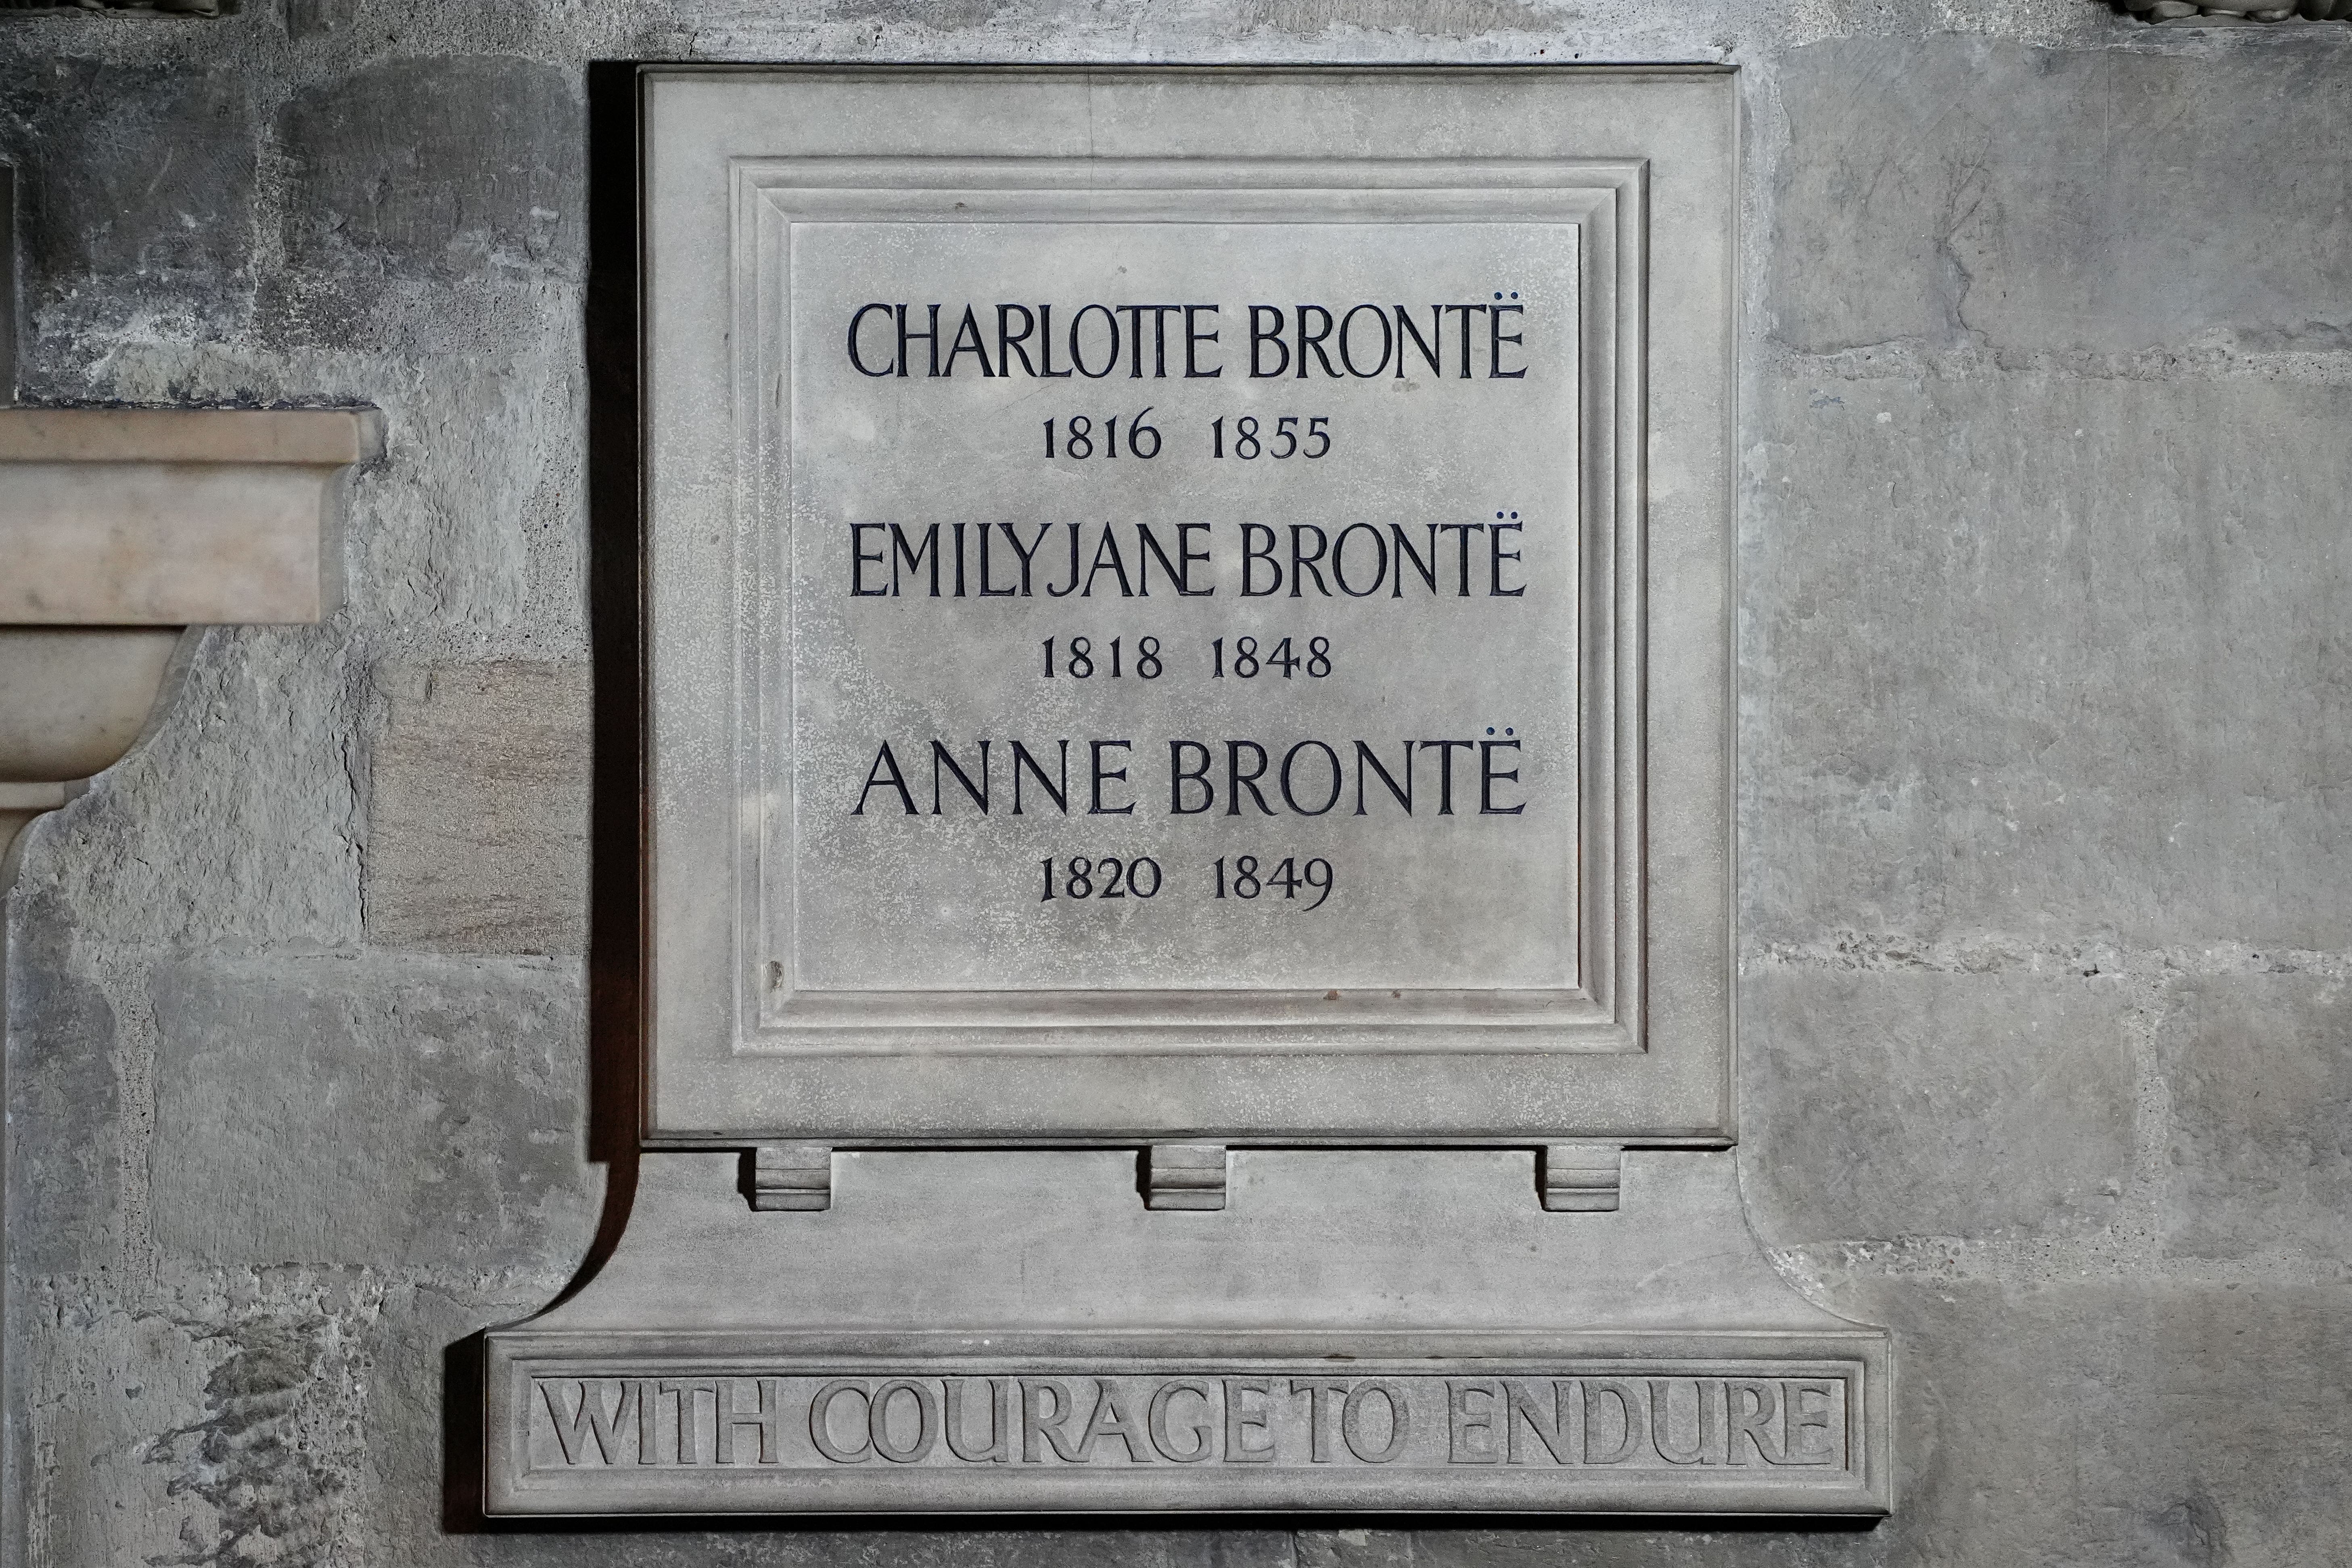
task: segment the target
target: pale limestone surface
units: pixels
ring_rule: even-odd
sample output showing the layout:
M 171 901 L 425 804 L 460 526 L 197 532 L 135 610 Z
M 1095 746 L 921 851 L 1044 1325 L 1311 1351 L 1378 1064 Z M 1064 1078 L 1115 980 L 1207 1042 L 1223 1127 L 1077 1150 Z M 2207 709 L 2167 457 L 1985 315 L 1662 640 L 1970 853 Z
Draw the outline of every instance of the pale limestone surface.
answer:
M 2340 1479 L 2352 1451 L 2346 1241 L 2327 1130 L 2345 1121 L 2346 840 L 2335 798 L 2347 716 L 2339 469 L 2352 384 L 2346 30 L 2332 26 L 2148 27 L 2083 0 L 1958 0 L 1931 6 L 1335 0 L 1143 6 L 593 5 L 550 16 L 305 0 L 207 25 L 64 16 L 1 26 L 0 139 L 27 169 L 26 390 L 40 396 L 215 401 L 331 395 L 389 409 L 394 464 L 355 480 L 348 605 L 322 630 L 211 634 L 171 723 L 30 839 L 11 913 L 11 1097 L 21 1134 L 9 1229 L 18 1292 L 55 1323 L 16 1349 L 22 1525 L 39 1562 L 595 1563 L 1444 1564 L 2334 1563 L 2352 1526 Z M 293 1037 L 304 966 L 365 950 L 371 991 L 413 995 L 463 971 L 486 1017 L 541 993 L 545 976 L 509 958 L 377 950 L 363 937 L 371 771 L 391 703 L 378 667 L 584 659 L 579 79 L 588 58 L 1555 59 L 1578 57 L 1737 61 L 1750 122 L 1742 384 L 1741 955 L 1748 1215 L 1817 1300 L 1898 1332 L 1906 1413 L 1902 1511 L 1874 1531 L 1348 1528 L 447 1534 L 440 1387 L 446 1345 L 544 1304 L 588 1246 L 604 1172 L 585 1159 L 584 1043 L 553 1023 L 549 1071 L 573 1083 L 557 1131 L 487 1093 L 394 1005 L 355 1006 L 349 1040 L 415 1068 L 383 1090 L 382 1157 L 429 1170 L 447 1153 L 441 1109 L 475 1091 L 513 1127 L 489 1184 L 520 1196 L 557 1171 L 565 1199 L 499 1243 L 421 1238 L 412 1214 L 273 1180 L 260 1228 L 247 1149 L 211 1155 L 162 1053 L 156 997 L 238 1101 L 272 1093 L 283 1059 L 229 1049 L 255 1016 L 164 981 L 221 952 L 278 976 L 271 1027 Z M 2126 1041 L 2129 1107 L 1981 1107 L 1990 1136 L 2032 1156 L 2021 1191 L 1952 1144 L 1947 1112 L 1969 1088 L 1929 1055 L 1939 1035 L 1982 1041 L 2022 1080 L 2053 1034 L 2084 1055 L 2054 1081 L 2111 1095 L 2106 1017 Z M 1843 1134 L 1803 1115 L 1836 1031 L 1796 1014 L 1826 994 L 1899 1037 L 1830 1068 L 1845 1104 L 1884 1076 L 1872 1119 Z M 306 1096 L 276 1098 L 277 1138 L 327 1160 L 352 1125 Z M 158 1231 L 157 1130 L 178 1121 L 171 1224 Z M 2106 1208 L 2073 1206 L 2122 1137 L 2126 1160 Z

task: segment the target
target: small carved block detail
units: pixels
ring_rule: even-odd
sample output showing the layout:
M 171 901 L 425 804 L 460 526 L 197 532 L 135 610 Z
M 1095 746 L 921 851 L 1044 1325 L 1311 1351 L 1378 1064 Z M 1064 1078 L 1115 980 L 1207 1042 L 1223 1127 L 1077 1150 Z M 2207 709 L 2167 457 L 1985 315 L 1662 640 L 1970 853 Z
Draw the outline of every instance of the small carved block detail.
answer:
M 749 1152 L 748 1193 L 751 1208 L 756 1211 L 822 1211 L 830 1208 L 832 1150 L 827 1144 L 761 1144 Z
M 1223 1145 L 1170 1145 L 1150 1146 L 1147 1154 L 1144 1191 L 1147 1208 L 1157 1210 L 1222 1210 L 1225 1205 L 1229 1151 Z
M 1612 1212 L 1619 1208 L 1622 1146 L 1610 1143 L 1558 1143 L 1544 1147 L 1539 1157 L 1539 1187 L 1543 1208 L 1553 1212 Z

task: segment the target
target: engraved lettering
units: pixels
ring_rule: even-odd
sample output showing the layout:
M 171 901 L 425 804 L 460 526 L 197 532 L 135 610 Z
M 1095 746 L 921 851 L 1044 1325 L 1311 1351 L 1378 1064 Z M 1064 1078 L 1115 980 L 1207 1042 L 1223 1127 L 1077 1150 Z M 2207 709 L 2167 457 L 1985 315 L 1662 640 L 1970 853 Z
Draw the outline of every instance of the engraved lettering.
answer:
M 853 1380 L 836 1380 L 823 1386 L 811 1401 L 809 1419 L 811 1439 L 821 1455 L 837 1464 L 859 1464 L 870 1457 L 871 1401 L 865 1384 Z M 856 1424 L 856 1447 L 843 1447 L 835 1439 L 831 1422 L 833 1404 L 845 1394 L 856 1394 L 865 1406 L 866 1419 Z
M 1573 1445 L 1569 1429 L 1577 1394 L 1575 1383 L 1567 1379 L 1551 1382 L 1551 1409 L 1547 1412 L 1535 1386 L 1524 1379 L 1502 1379 L 1506 1405 L 1507 1463 L 1520 1464 L 1522 1457 L 1521 1429 L 1533 1433 L 1555 1464 L 1573 1463 Z
M 1110 1380 L 1097 1378 L 1095 1408 L 1077 1444 L 1081 1459 L 1090 1459 L 1094 1444 L 1100 1439 L 1115 1437 L 1124 1444 L 1130 1462 L 1149 1462 L 1152 1453 L 1141 1426 L 1119 1405 L 1117 1389 Z
M 943 1379 L 944 1405 L 943 1425 L 948 1448 L 956 1458 L 969 1463 L 1009 1461 L 1011 1458 L 1012 1406 L 1010 1380 L 994 1379 L 976 1380 L 950 1377 Z M 986 1394 L 985 1405 L 989 1413 L 988 1439 L 984 1446 L 967 1447 L 962 1436 L 968 1431 L 963 1403 L 969 1383 L 979 1381 Z
M 1198 352 L 1202 344 L 1216 342 L 1219 331 L 1213 328 L 1202 332 L 1197 326 L 1199 315 L 1204 312 L 1212 318 L 1220 312 L 1216 304 L 1189 304 L 1184 307 L 1185 349 L 1185 364 L 1184 374 L 1186 378 L 1216 378 L 1222 376 L 1222 366 L 1200 368 Z
M 1213 1452 L 1213 1387 L 1206 1379 L 1186 1378 L 1166 1381 L 1154 1392 L 1148 1408 L 1148 1430 L 1154 1447 L 1164 1457 L 1178 1463 L 1195 1463 L 1210 1458 Z M 1200 1401 L 1201 1411 L 1189 1418 L 1189 1424 L 1171 1430 L 1176 1396 L 1186 1394 Z M 1179 1444 L 1175 1432 L 1184 1433 L 1189 1440 Z
M 1726 1462 L 1736 1466 L 1748 1462 L 1743 1453 L 1743 1440 L 1765 1463 L 1778 1465 L 1786 1462 L 1771 1429 L 1778 1416 L 1780 1401 L 1774 1384 L 1760 1380 L 1726 1380 L 1724 1384 L 1727 1428 Z
M 734 1440 L 739 1428 L 749 1428 L 757 1433 L 757 1463 L 766 1465 L 779 1463 L 778 1447 L 784 1418 L 784 1402 L 780 1380 L 772 1376 L 752 1379 L 718 1378 L 714 1459 L 719 1465 L 736 1464 Z M 740 1404 L 739 1392 L 746 1383 L 753 1384 L 757 1400 L 754 1408 L 746 1412 Z
M 1339 1405 L 1350 1385 L 1350 1380 L 1325 1377 L 1291 1379 L 1290 1393 L 1307 1395 L 1310 1436 L 1310 1461 L 1318 1465 L 1333 1461 L 1333 1439 L 1338 1425 Z
M 1270 1413 L 1265 1403 L 1276 1391 L 1276 1380 L 1265 1378 L 1228 1378 L 1223 1379 L 1224 1442 L 1223 1458 L 1225 1463 L 1272 1461 L 1276 1455 Z M 1244 1403 L 1245 1395 L 1261 1401 L 1254 1407 Z M 1263 1445 L 1251 1441 L 1252 1433 L 1265 1437 Z
M 1448 1463 L 1496 1463 L 1503 1457 L 1496 1439 L 1495 1424 L 1503 1397 L 1500 1384 L 1488 1380 L 1448 1381 L 1449 1430 Z
M 901 801 L 906 816 L 917 815 L 917 809 L 892 749 L 887 741 L 880 745 L 851 816 L 864 816 L 868 795 L 877 788 L 887 788 L 895 791 Z M 1018 787 L 1016 775 L 1016 814 L 1018 814 Z
M 616 1405 L 606 1406 L 603 1380 L 576 1381 L 577 1399 L 572 1414 L 565 1415 L 555 1381 L 541 1381 L 539 1385 L 551 1419 L 566 1466 L 582 1463 L 589 1440 L 593 1443 L 599 1462 L 608 1466 L 614 1462 L 614 1443 L 617 1430 L 635 1411 L 638 1394 L 635 1383 L 623 1379 Z
M 1584 1462 L 1589 1465 L 1614 1465 L 1633 1458 L 1642 1444 L 1642 1408 L 1639 1386 L 1623 1379 L 1583 1379 Z M 1617 1434 L 1617 1443 L 1606 1452 L 1599 1451 L 1596 1436 L 1612 1426 Z M 1604 1398 L 1615 1406 L 1609 1426 L 1605 1426 L 1599 1415 Z
M 868 1404 L 869 1437 L 873 1451 L 892 1463 L 916 1463 L 930 1452 L 938 1432 L 938 1401 L 926 1383 L 900 1378 L 883 1384 L 874 1393 Z M 905 1444 L 897 1443 L 893 1432 L 893 1400 L 903 1394 L 913 1400 L 913 1436 Z
M 1787 1445 L 1785 1462 L 1793 1465 L 1825 1465 L 1842 1462 L 1832 1432 L 1839 1384 L 1826 1380 L 1792 1381 L 1786 1384 Z M 1821 1434 L 1818 1444 L 1811 1437 L 1814 1433 Z
M 1341 1435 L 1347 1448 L 1359 1461 L 1368 1464 L 1386 1464 L 1403 1454 L 1409 1436 L 1409 1399 L 1403 1388 L 1393 1381 L 1372 1379 L 1353 1385 L 1349 1392 L 1341 1414 Z M 1370 1399 L 1377 1394 L 1386 1408 L 1387 1426 L 1384 1445 L 1375 1447 L 1371 1441 L 1372 1425 Z
M 716 1407 L 719 1387 L 714 1378 L 693 1379 L 665 1380 L 658 1385 L 662 1395 L 675 1396 L 677 1414 L 677 1458 L 681 1465 L 699 1464 L 698 1445 L 696 1438 L 698 1395 L 709 1394 Z
M 1022 1458 L 1024 1463 L 1041 1463 L 1042 1454 L 1038 1440 L 1041 1435 L 1062 1462 L 1083 1463 L 1079 1454 L 1071 1447 L 1067 1428 L 1076 1413 L 1068 1385 L 1057 1380 L 1046 1378 L 1019 1380 L 1023 1397 L 1022 1431 Z
M 871 1464 L 870 1471 L 923 1465 L 1148 1467 L 1219 1462 L 1277 1467 L 1401 1466 L 1427 1472 L 1453 1467 L 1616 1468 L 1660 1480 L 1688 1469 L 1738 1465 L 1760 1485 L 1782 1467 L 1845 1465 L 1846 1384 L 1837 1377 L 1776 1378 L 1768 1364 L 1725 1364 L 1717 1374 L 1591 1375 L 1563 1366 L 1470 1377 L 1420 1373 L 1369 1378 L 1309 1369 L 1268 1375 L 1125 1371 L 994 1376 L 907 1370 L 890 1377 L 837 1378 L 751 1368 L 720 1374 L 531 1378 L 537 1463 L 592 1475 L 620 1466 L 782 1472 Z M 811 1448 L 794 1447 L 786 1426 L 804 1402 Z
M 866 316 L 870 312 L 880 311 L 887 318 L 893 309 L 888 303 L 866 303 L 853 314 L 847 331 L 847 353 L 853 367 L 862 374 L 871 377 L 889 376 L 893 374 L 895 364 L 877 370 L 868 367 L 860 356 L 860 327 Z
M 1715 1423 L 1710 1420 L 1711 1406 L 1718 1402 L 1707 1399 L 1711 1388 L 1719 1394 L 1720 1384 L 1712 1380 L 1697 1379 L 1650 1380 L 1651 1440 L 1659 1456 L 1674 1465 L 1711 1464 L 1709 1437 Z M 1687 1446 L 1677 1445 L 1673 1439 L 1675 1406 L 1674 1394 L 1682 1385 L 1693 1389 L 1693 1438 Z

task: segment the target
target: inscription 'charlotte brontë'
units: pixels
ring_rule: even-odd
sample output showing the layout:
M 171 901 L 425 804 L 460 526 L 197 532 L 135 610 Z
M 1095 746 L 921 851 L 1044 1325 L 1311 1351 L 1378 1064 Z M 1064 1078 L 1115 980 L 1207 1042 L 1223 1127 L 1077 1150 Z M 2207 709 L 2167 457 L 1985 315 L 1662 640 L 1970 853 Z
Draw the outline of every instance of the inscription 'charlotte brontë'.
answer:
M 913 1466 L 1126 1467 L 1156 1465 L 1402 1467 L 1519 1466 L 1661 1469 L 1846 1466 L 1846 1382 L 1836 1377 L 1577 1375 L 1485 1377 L 1157 1374 L 845 1377 L 749 1374 L 535 1378 L 532 1419 L 537 1466 L 564 1468 Z
M 1574 985 L 1579 538 L 1575 233 L 1567 224 L 817 224 L 794 231 L 791 495 L 797 893 L 785 989 L 1330 986 L 1556 989 Z M 911 953 L 884 931 L 917 910 L 941 939 Z

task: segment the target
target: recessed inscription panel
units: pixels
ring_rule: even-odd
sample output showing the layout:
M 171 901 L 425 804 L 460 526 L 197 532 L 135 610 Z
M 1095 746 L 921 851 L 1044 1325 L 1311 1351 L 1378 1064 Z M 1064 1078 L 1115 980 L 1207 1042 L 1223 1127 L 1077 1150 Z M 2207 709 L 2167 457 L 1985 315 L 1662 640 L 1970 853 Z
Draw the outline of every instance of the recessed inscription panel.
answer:
M 791 987 L 772 992 L 771 1017 L 790 1017 L 789 992 L 1018 991 L 1567 990 L 1577 984 L 1577 228 L 1573 222 L 1349 221 L 1341 214 L 1288 222 L 1216 221 L 1234 203 L 1203 192 L 1159 198 L 1199 216 L 1173 221 L 988 221 L 1005 196 L 940 197 L 938 221 L 791 223 L 788 598 L 790 815 L 777 814 L 765 911 Z
M 1619 231 L 1634 170 L 1618 165 L 1293 165 L 1286 186 L 1203 184 L 1204 174 L 1266 180 L 1265 168 L 1138 165 L 1090 171 L 1103 189 L 1063 190 L 1034 169 L 903 161 L 864 165 L 751 163 L 740 174 L 738 331 L 753 346 L 757 461 L 736 570 L 753 593 L 754 738 L 742 766 L 763 803 L 759 861 L 743 914 L 766 955 L 745 1003 L 759 1049 L 895 1049 L 911 1029 L 954 1027 L 957 1047 L 1038 1044 L 1041 1028 L 1115 1050 L 1122 1026 L 1261 1026 L 1270 1047 L 1346 1048 L 1412 1030 L 1423 1048 L 1463 1048 L 1479 1026 L 1583 1027 L 1577 1049 L 1636 1046 L 1615 994 L 1615 885 L 1630 873 L 1605 815 L 1617 651 L 1604 642 L 1619 567 L 1614 453 L 1588 454 L 1595 414 L 1613 407 Z M 1328 1004 L 1346 998 L 1363 1037 L 1344 1039 Z
M 595 1511 L 658 1500 L 716 1511 L 928 1508 L 973 1511 L 1047 1507 L 1215 1509 L 1331 1506 L 1649 1509 L 1878 1512 L 1885 1506 L 1872 1403 L 1880 1369 L 1847 1346 L 1792 1345 L 1783 1356 L 1758 1343 L 1710 1356 L 1526 1355 L 1466 1359 L 1441 1367 L 1376 1358 L 1185 1360 L 1056 1356 L 978 1359 L 669 1356 L 615 1343 L 590 1358 L 557 1346 L 495 1352 L 494 1380 L 511 1447 L 499 1455 L 499 1512 Z

